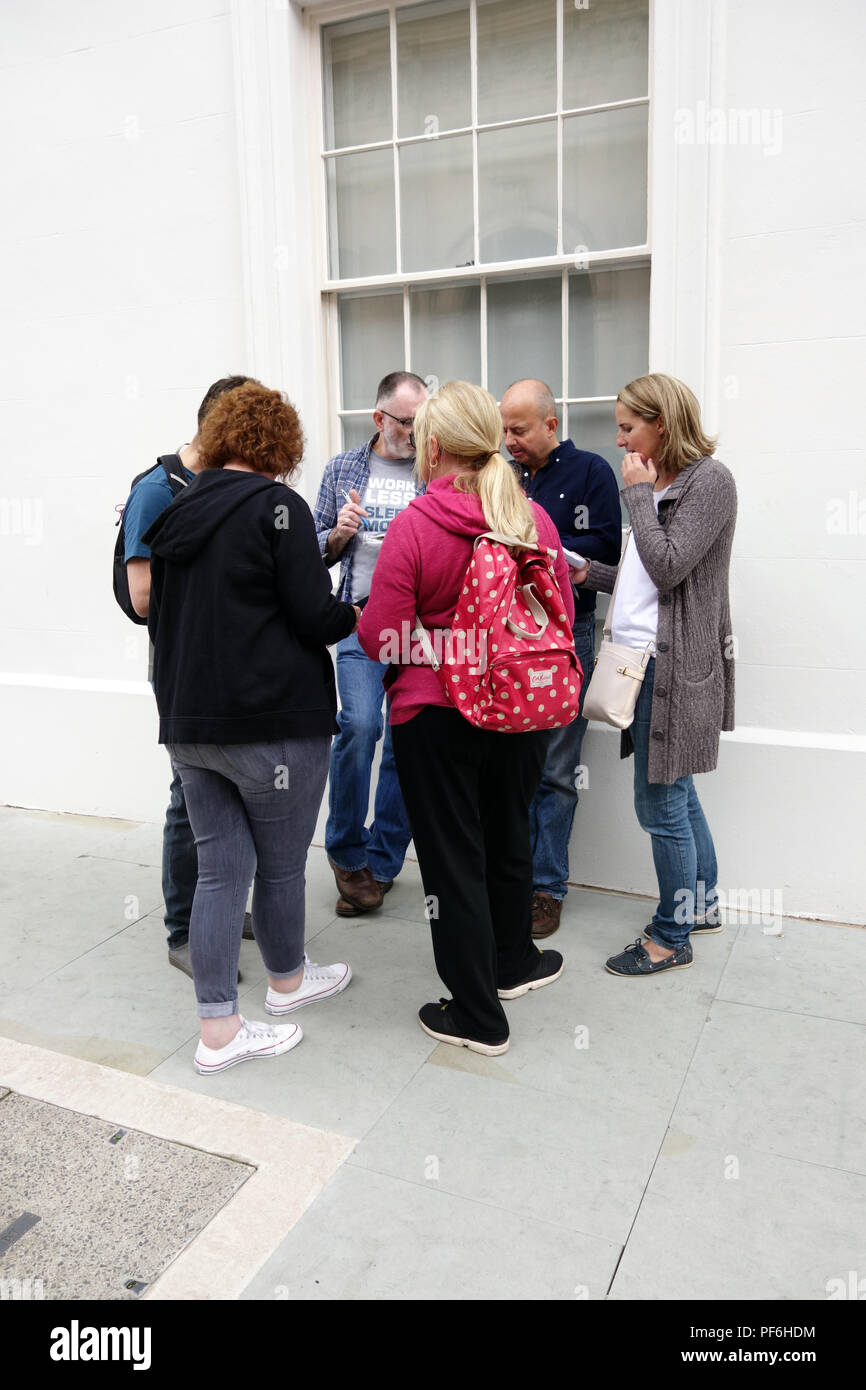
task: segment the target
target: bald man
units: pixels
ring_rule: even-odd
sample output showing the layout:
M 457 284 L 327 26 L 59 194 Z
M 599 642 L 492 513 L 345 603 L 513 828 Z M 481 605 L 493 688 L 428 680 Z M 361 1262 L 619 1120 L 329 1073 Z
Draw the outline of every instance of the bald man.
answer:
M 578 449 L 570 439 L 560 441 L 557 408 L 548 384 L 536 379 L 525 379 L 510 385 L 501 402 L 505 445 L 515 461 L 525 493 L 547 511 L 557 528 L 563 548 L 613 566 L 618 563 L 621 545 L 621 512 L 618 485 L 611 466 L 598 454 Z M 542 781 L 531 808 L 534 889 L 532 909 L 532 935 L 539 939 L 557 931 L 569 873 L 569 842 L 581 783 L 581 749 L 587 722 L 581 714 L 569 726 L 551 733 Z M 582 587 L 575 590 L 574 640 L 576 652 L 585 673 L 580 706 L 594 665 L 596 595 Z M 611 411 L 612 439 L 616 429 Z

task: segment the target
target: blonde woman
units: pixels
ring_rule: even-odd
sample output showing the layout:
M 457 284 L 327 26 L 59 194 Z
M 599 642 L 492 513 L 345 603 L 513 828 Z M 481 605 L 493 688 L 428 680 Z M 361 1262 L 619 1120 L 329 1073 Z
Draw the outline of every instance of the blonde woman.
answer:
M 532 863 L 528 812 L 541 777 L 549 735 L 545 732 L 501 733 L 473 727 L 452 707 L 431 667 L 414 662 L 407 641 L 386 678 L 393 750 L 427 897 L 436 968 L 452 998 L 424 1005 L 418 1014 L 421 1027 L 433 1038 L 494 1056 L 507 1050 L 510 1027 L 501 1002 L 553 982 L 562 972 L 561 954 L 536 948 L 531 937 Z M 487 529 L 556 551 L 555 568 L 569 622 L 573 619 L 573 599 L 558 535 L 547 513 L 524 497 L 512 468 L 501 455 L 502 422 L 495 399 L 479 387 L 458 381 L 447 383 L 420 405 L 415 418 L 416 466 L 427 490 L 392 522 L 384 541 L 358 632 L 360 644 L 374 661 L 393 660 L 394 642 L 410 633 L 417 619 L 433 633 L 450 628 L 475 538 Z
M 712 455 L 716 443 L 703 430 L 697 399 L 685 383 L 664 374 L 650 374 L 629 383 L 616 397 L 617 445 L 626 449 L 622 467 L 624 498 L 633 529 L 622 560 L 612 623 L 613 641 L 638 648 L 654 647 L 623 752 L 634 751 L 634 800 L 639 823 L 650 834 L 660 900 L 644 936 L 606 963 L 610 973 L 635 978 L 692 965 L 691 933 L 719 931 L 716 850 L 693 783 L 693 774 L 712 771 L 717 763 L 720 731 L 733 729 L 734 674 L 728 589 L 730 557 L 737 510 L 736 487 L 730 471 Z M 576 583 L 611 592 L 617 568 L 592 561 L 571 575 Z

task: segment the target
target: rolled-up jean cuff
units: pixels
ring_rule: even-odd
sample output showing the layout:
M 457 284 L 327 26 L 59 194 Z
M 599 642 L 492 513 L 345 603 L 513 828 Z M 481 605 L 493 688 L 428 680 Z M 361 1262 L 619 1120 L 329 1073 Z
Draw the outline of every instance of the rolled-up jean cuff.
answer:
M 238 999 L 236 995 L 234 1001 L 205 1004 L 197 1003 L 197 1013 L 200 1018 L 207 1018 L 230 1017 L 238 1012 Z
M 676 940 L 669 940 L 665 931 L 658 923 L 653 923 L 651 929 L 647 929 L 645 935 L 656 944 L 666 949 L 673 950 L 679 950 L 688 941 L 690 928 L 686 928 L 685 934 L 679 934 Z
M 298 965 L 292 970 L 280 972 L 271 970 L 265 963 L 266 974 L 273 979 L 285 979 L 290 978 L 298 973 L 303 969 L 304 963 L 303 956 Z

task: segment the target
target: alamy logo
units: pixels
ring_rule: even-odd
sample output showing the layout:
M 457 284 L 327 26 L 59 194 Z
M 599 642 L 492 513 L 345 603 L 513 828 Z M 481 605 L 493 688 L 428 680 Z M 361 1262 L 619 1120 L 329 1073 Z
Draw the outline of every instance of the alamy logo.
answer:
M 37 1301 L 45 1298 L 42 1278 L 29 1279 L 3 1278 L 0 1281 L 0 1301 Z
M 151 1365 L 151 1328 L 138 1326 L 130 1328 L 81 1326 L 77 1320 L 72 1320 L 70 1327 L 55 1327 L 51 1333 L 50 1358 L 56 1361 L 132 1361 L 134 1370 L 148 1370 Z

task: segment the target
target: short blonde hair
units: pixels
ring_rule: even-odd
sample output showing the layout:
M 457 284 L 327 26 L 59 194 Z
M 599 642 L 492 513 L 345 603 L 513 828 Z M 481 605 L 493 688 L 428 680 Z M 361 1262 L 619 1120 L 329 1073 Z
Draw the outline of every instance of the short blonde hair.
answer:
M 617 402 L 649 423 L 663 419 L 664 431 L 659 449 L 654 458 L 655 466 L 668 473 L 678 472 L 690 463 L 700 458 L 712 456 L 718 440 L 705 434 L 701 421 L 698 399 L 687 385 L 678 379 L 662 373 L 644 375 L 628 383 L 618 394 Z
M 528 546 L 538 545 L 538 536 L 534 515 L 512 468 L 501 454 L 502 420 L 496 400 L 487 390 L 464 381 L 451 381 L 445 383 L 419 406 L 414 420 L 417 466 L 428 474 L 423 481 L 429 481 L 429 453 L 431 439 L 435 437 L 443 449 L 474 471 L 456 477 L 454 488 L 478 495 L 488 529 L 513 537 Z

